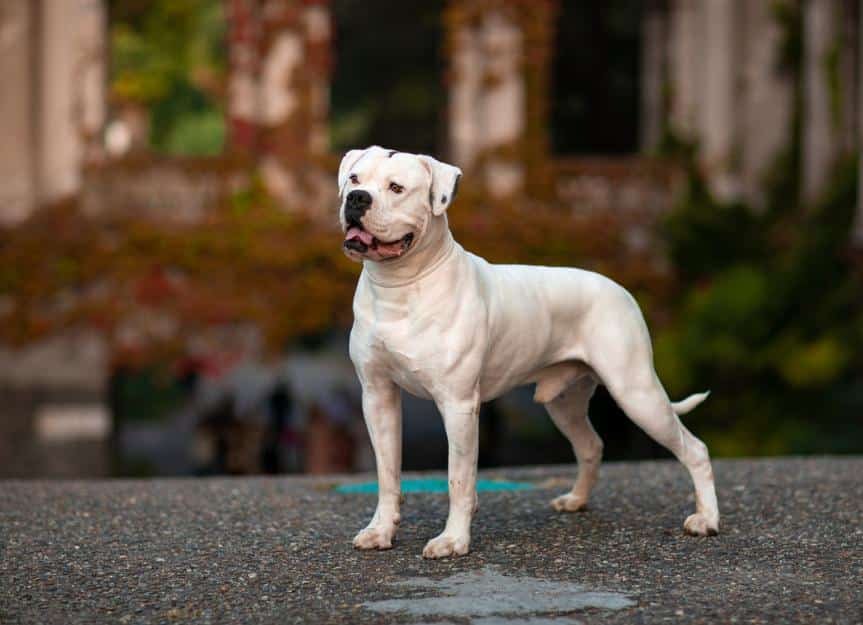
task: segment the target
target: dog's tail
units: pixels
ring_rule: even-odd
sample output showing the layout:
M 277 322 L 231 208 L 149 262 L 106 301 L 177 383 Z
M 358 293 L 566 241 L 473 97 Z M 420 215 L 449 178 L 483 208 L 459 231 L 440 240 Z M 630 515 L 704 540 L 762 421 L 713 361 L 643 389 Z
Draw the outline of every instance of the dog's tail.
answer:
M 675 413 L 679 415 L 683 415 L 688 413 L 704 401 L 709 396 L 710 391 L 694 394 L 681 401 L 671 403 L 672 407 Z

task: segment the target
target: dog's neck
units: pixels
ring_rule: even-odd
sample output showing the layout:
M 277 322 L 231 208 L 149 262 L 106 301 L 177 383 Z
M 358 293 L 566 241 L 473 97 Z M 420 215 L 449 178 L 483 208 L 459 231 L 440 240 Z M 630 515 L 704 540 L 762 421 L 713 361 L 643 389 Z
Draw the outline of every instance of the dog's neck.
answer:
M 431 274 L 442 265 L 451 256 L 457 245 L 449 229 L 446 216 L 433 218 L 419 245 L 413 250 L 401 258 L 389 261 L 379 262 L 367 260 L 363 263 L 364 271 L 372 283 L 384 287 L 394 287 L 406 285 Z

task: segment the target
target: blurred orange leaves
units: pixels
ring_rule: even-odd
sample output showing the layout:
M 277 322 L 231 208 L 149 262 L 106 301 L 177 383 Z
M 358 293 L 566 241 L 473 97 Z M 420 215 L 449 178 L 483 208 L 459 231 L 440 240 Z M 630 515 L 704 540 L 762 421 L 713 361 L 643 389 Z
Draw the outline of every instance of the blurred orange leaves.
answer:
M 283 210 L 266 201 L 254 201 L 239 210 L 229 205 L 212 210 L 204 221 L 193 225 L 169 224 L 128 217 L 91 219 L 80 214 L 73 203 L 46 208 L 24 225 L 0 231 L 0 342 L 20 345 L 66 328 L 85 327 L 103 332 L 115 346 L 122 339 L 120 329 L 137 324 L 142 343 L 159 353 L 166 348 L 181 349 L 187 337 L 207 326 L 237 323 L 253 324 L 261 330 L 269 348 L 277 351 L 293 338 L 351 324 L 351 297 L 360 268 L 341 254 L 341 235 L 333 226 L 335 219 L 323 221 Z M 605 272 L 637 291 L 662 292 L 670 287 L 670 279 L 654 259 L 640 258 L 626 252 L 621 240 L 622 225 L 614 215 L 577 216 L 549 204 L 531 202 L 485 205 L 468 188 L 449 213 L 456 238 L 468 249 L 495 262 L 577 265 Z M 161 319 L 159 332 L 148 329 L 154 316 Z

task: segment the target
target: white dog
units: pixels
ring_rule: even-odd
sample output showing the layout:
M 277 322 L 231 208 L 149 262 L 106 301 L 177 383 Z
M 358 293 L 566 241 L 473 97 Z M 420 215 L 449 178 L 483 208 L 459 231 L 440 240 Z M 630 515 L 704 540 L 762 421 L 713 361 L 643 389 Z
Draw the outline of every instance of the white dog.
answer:
M 350 354 L 363 389 L 362 405 L 377 463 L 379 500 L 372 520 L 353 540 L 359 549 L 390 549 L 400 517 L 401 421 L 400 388 L 437 403 L 447 432 L 450 508 L 444 531 L 426 544 L 422 555 L 430 559 L 468 553 L 471 522 L 476 506 L 479 405 L 521 384 L 536 383 L 535 400 L 544 404 L 556 425 L 572 444 L 579 467 L 574 489 L 550 502 L 557 511 L 575 511 L 585 506 L 597 478 L 603 445 L 587 418 L 588 403 L 597 385 L 603 383 L 626 414 L 648 434 L 671 451 L 688 470 L 695 485 L 696 511 L 685 520 L 684 531 L 699 536 L 717 534 L 719 516 L 711 464 L 706 446 L 683 426 L 678 417 L 703 401 L 705 392 L 671 404 L 654 370 L 649 332 L 634 298 L 620 285 L 596 273 L 570 268 L 491 264 L 465 250 L 451 237 L 445 212 L 454 199 L 461 170 L 428 157 L 374 147 L 350 151 L 343 157 L 338 175 L 345 254 L 363 264 L 353 303 L 355 319 L 350 338 Z

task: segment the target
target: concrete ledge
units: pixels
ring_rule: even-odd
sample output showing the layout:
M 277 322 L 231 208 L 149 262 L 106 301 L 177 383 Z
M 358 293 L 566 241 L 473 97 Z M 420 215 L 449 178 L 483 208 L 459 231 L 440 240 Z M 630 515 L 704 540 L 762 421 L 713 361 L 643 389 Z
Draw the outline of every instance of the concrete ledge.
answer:
M 330 488 L 338 479 L 282 478 L 77 482 L 0 481 L 0 623 L 194 622 L 199 623 L 471 623 L 478 625 L 529 623 L 860 623 L 863 619 L 863 457 L 716 462 L 715 466 L 722 514 L 722 535 L 700 540 L 683 535 L 682 522 L 693 506 L 692 491 L 683 469 L 674 462 L 607 463 L 588 512 L 560 516 L 549 508 L 548 500 L 568 486 L 574 467 L 501 470 L 483 475 L 535 482 L 535 490 L 481 493 L 471 555 L 454 560 L 426 561 L 419 556 L 424 543 L 441 529 L 446 515 L 446 495 L 411 494 L 406 497 L 402 527 L 393 551 L 371 553 L 354 551 L 349 541 L 373 511 L 374 495 L 339 495 Z

